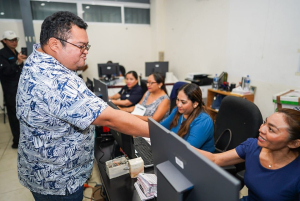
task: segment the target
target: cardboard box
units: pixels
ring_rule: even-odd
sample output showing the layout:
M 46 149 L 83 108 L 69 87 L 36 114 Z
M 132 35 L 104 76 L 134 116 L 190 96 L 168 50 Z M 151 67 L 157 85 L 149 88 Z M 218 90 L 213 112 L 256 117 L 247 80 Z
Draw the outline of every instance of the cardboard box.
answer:
M 137 177 L 139 173 L 143 173 L 144 171 L 144 162 L 141 157 L 139 157 L 134 159 L 128 160 L 128 162 L 129 170 L 131 178 L 135 178 Z
M 96 186 L 98 187 L 94 187 L 92 190 L 92 195 L 94 199 L 94 201 L 105 201 L 105 200 L 101 195 L 102 186 Z
M 125 174 L 129 174 L 129 171 L 127 163 L 127 159 L 125 157 L 121 157 L 121 158 L 114 159 L 106 162 L 106 172 L 110 180 L 111 179 L 112 179 L 120 176 Z

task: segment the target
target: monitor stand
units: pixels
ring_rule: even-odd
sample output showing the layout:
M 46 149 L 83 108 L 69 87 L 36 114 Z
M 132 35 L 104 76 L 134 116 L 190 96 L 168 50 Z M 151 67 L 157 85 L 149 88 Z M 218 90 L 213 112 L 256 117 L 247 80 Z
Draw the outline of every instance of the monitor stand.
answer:
M 157 179 L 158 177 L 157 184 L 158 184 L 157 189 L 157 200 L 160 201 L 170 200 L 175 201 L 182 201 L 186 198 L 193 187 L 193 185 L 170 161 L 166 161 L 157 165 Z M 160 192 L 164 192 L 161 195 Z

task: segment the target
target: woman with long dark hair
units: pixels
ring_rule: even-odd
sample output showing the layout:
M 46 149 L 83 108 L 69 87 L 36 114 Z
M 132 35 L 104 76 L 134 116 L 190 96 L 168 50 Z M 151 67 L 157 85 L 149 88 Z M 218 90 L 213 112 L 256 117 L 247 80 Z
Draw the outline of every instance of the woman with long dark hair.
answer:
M 193 84 L 184 84 L 178 91 L 176 103 L 177 107 L 174 108 L 172 112 L 161 124 L 161 125 L 177 134 L 188 142 L 193 146 L 200 149 L 211 152 L 215 151 L 214 150 L 214 129 L 213 122 L 209 115 L 206 112 L 205 106 L 203 105 L 201 89 L 197 85 Z
M 127 107 L 132 106 L 138 103 L 141 99 L 143 95 L 143 92 L 141 87 L 139 86 L 138 81 L 138 76 L 136 72 L 134 71 L 130 71 L 126 73 L 125 79 L 126 81 L 126 85 L 117 93 L 112 96 L 109 96 L 109 98 L 115 105 L 123 107 Z
M 148 117 L 152 117 L 155 120 L 159 122 L 164 119 L 169 115 L 170 103 L 170 102 L 166 89 L 163 76 L 159 73 L 156 72 L 148 76 L 147 84 L 148 90 L 140 101 L 139 104 L 145 107 L 145 112 L 143 116 L 135 115 L 144 121 L 148 121 Z M 127 108 L 123 108 L 122 110 L 124 111 L 131 112 L 135 109 L 134 105 L 133 107 Z

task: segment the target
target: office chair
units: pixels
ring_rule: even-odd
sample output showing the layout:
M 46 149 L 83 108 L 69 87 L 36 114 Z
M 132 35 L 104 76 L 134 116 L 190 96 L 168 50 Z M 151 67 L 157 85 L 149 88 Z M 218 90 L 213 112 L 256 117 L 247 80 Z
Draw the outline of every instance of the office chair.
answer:
M 173 107 L 176 107 L 176 100 L 178 92 L 178 89 L 183 85 L 188 83 L 184 82 L 176 82 L 173 86 L 170 96 L 171 103 L 170 107 L 170 111 L 171 111 L 175 108 Z
M 121 65 L 119 65 L 119 70 L 124 77 L 125 77 L 126 71 L 125 67 Z
M 141 76 L 139 76 L 140 81 L 140 85 L 142 89 L 143 93 L 144 95 L 147 90 L 148 90 L 147 85 L 147 80 L 143 80 Z
M 262 124 L 263 120 L 261 113 L 259 109 L 254 103 L 242 98 L 233 96 L 227 96 L 222 100 L 219 111 L 216 117 L 215 128 L 215 143 L 216 153 L 217 153 L 233 149 L 243 142 L 249 138 L 256 138 L 258 137 L 260 125 Z M 235 167 L 229 166 L 223 168 L 238 178 L 243 182 L 241 175 L 236 173 L 243 171 L 245 168 L 245 164 L 241 163 L 234 166 Z

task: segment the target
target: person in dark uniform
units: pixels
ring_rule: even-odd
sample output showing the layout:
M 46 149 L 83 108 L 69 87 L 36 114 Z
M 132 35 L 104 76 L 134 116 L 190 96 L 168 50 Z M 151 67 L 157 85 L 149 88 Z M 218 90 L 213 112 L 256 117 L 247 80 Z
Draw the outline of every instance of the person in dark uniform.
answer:
M 12 148 L 16 149 L 18 146 L 20 131 L 19 121 L 16 117 L 16 96 L 19 79 L 23 65 L 23 60 L 27 58 L 26 55 L 21 55 L 23 54 L 17 52 L 16 48 L 18 44 L 18 38 L 13 31 L 5 31 L 1 41 L 4 47 L 0 51 L 0 78 L 4 95 L 4 100 L 6 105 L 11 131 L 13 135 L 13 141 Z
M 138 76 L 136 72 L 134 71 L 128 71 L 125 77 L 126 81 L 126 84 L 119 92 L 112 96 L 109 96 L 109 98 L 115 105 L 123 107 L 127 107 L 132 106 L 138 103 L 142 97 L 143 96 L 143 92 L 141 87 L 138 84 Z

